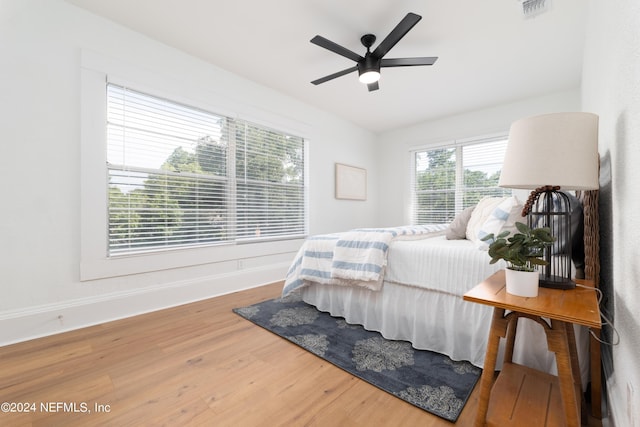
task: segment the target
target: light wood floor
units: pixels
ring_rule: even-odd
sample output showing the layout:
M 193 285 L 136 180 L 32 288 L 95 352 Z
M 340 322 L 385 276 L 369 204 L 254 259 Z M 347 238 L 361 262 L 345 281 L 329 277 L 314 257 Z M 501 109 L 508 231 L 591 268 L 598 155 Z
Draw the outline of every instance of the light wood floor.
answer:
M 448 426 L 452 424 L 392 396 L 232 313 L 231 309 L 279 296 L 282 283 L 271 285 L 67 333 L 0 348 L 0 402 L 13 402 L 13 409 L 31 412 L 15 413 L 0 412 L 0 426 L 92 426 L 96 425 L 127 426 L 195 425 L 244 427 L 249 426 Z M 471 426 L 476 410 L 477 386 L 456 425 Z

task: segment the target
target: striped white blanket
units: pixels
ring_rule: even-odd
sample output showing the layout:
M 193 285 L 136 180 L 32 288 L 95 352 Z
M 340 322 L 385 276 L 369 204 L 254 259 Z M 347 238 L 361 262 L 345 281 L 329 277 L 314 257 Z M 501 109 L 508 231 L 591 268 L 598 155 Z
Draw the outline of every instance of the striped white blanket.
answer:
M 389 247 L 392 241 L 396 239 L 419 239 L 433 237 L 435 233 L 440 233 L 446 228 L 447 224 L 434 224 L 430 225 L 394 227 L 390 228 L 358 229 L 347 232 L 314 236 L 307 239 L 298 252 L 288 272 L 283 290 L 284 297 L 294 290 L 313 282 L 323 284 L 361 286 L 374 290 L 380 290 L 383 281 Z

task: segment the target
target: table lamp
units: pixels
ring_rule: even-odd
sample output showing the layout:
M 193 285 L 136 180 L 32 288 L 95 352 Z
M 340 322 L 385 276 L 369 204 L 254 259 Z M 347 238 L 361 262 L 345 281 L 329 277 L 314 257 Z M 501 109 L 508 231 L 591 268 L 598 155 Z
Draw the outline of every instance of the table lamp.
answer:
M 548 264 L 541 267 L 540 286 L 561 289 L 570 289 L 576 286 L 571 277 L 572 246 L 571 239 L 571 212 L 569 198 L 561 190 L 593 190 L 599 188 L 598 115 L 591 113 L 573 112 L 540 115 L 519 120 L 511 125 L 505 158 L 499 181 L 501 187 L 533 190 L 523 210 L 522 216 L 528 216 L 528 226 L 533 227 L 549 227 L 556 240 L 553 246 L 546 248 L 544 257 Z

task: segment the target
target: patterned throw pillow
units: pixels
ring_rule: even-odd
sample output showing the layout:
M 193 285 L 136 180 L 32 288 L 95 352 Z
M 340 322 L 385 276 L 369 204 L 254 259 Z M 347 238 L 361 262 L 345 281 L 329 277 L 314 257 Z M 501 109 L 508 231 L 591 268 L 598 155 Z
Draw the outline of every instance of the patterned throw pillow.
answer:
M 503 231 L 507 230 L 513 233 L 516 231 L 515 222 L 526 222 L 526 219 L 521 216 L 522 205 L 515 196 L 511 196 L 500 202 L 494 209 L 477 232 L 476 246 L 480 249 L 487 250 L 491 241 L 481 241 L 482 238 L 489 234 L 497 235 Z
M 498 205 L 507 198 L 501 197 L 484 196 L 477 204 L 471 215 L 466 230 L 466 238 L 477 245 L 479 241 L 479 233 L 483 225 L 489 218 Z

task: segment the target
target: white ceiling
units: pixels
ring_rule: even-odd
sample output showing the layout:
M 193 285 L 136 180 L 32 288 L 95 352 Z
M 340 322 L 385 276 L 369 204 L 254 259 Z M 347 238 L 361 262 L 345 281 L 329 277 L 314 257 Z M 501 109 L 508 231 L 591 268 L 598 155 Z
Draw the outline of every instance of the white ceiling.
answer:
M 533 18 L 524 19 L 519 0 L 270 0 L 66 0 L 72 3 L 232 72 L 344 118 L 366 129 L 381 132 L 424 121 L 501 104 L 528 97 L 576 88 L 580 85 L 586 2 L 582 0 L 545 0 L 551 4 L 548 11 Z M 356 72 L 317 86 L 311 85 L 310 81 L 354 65 L 352 61 L 308 42 L 317 33 L 360 54 L 366 52 L 359 39 L 364 33 L 374 33 L 378 38 L 375 47 L 409 11 L 424 17 L 385 57 L 439 56 L 434 66 L 395 68 L 383 68 L 379 91 L 370 92 L 358 80 Z

